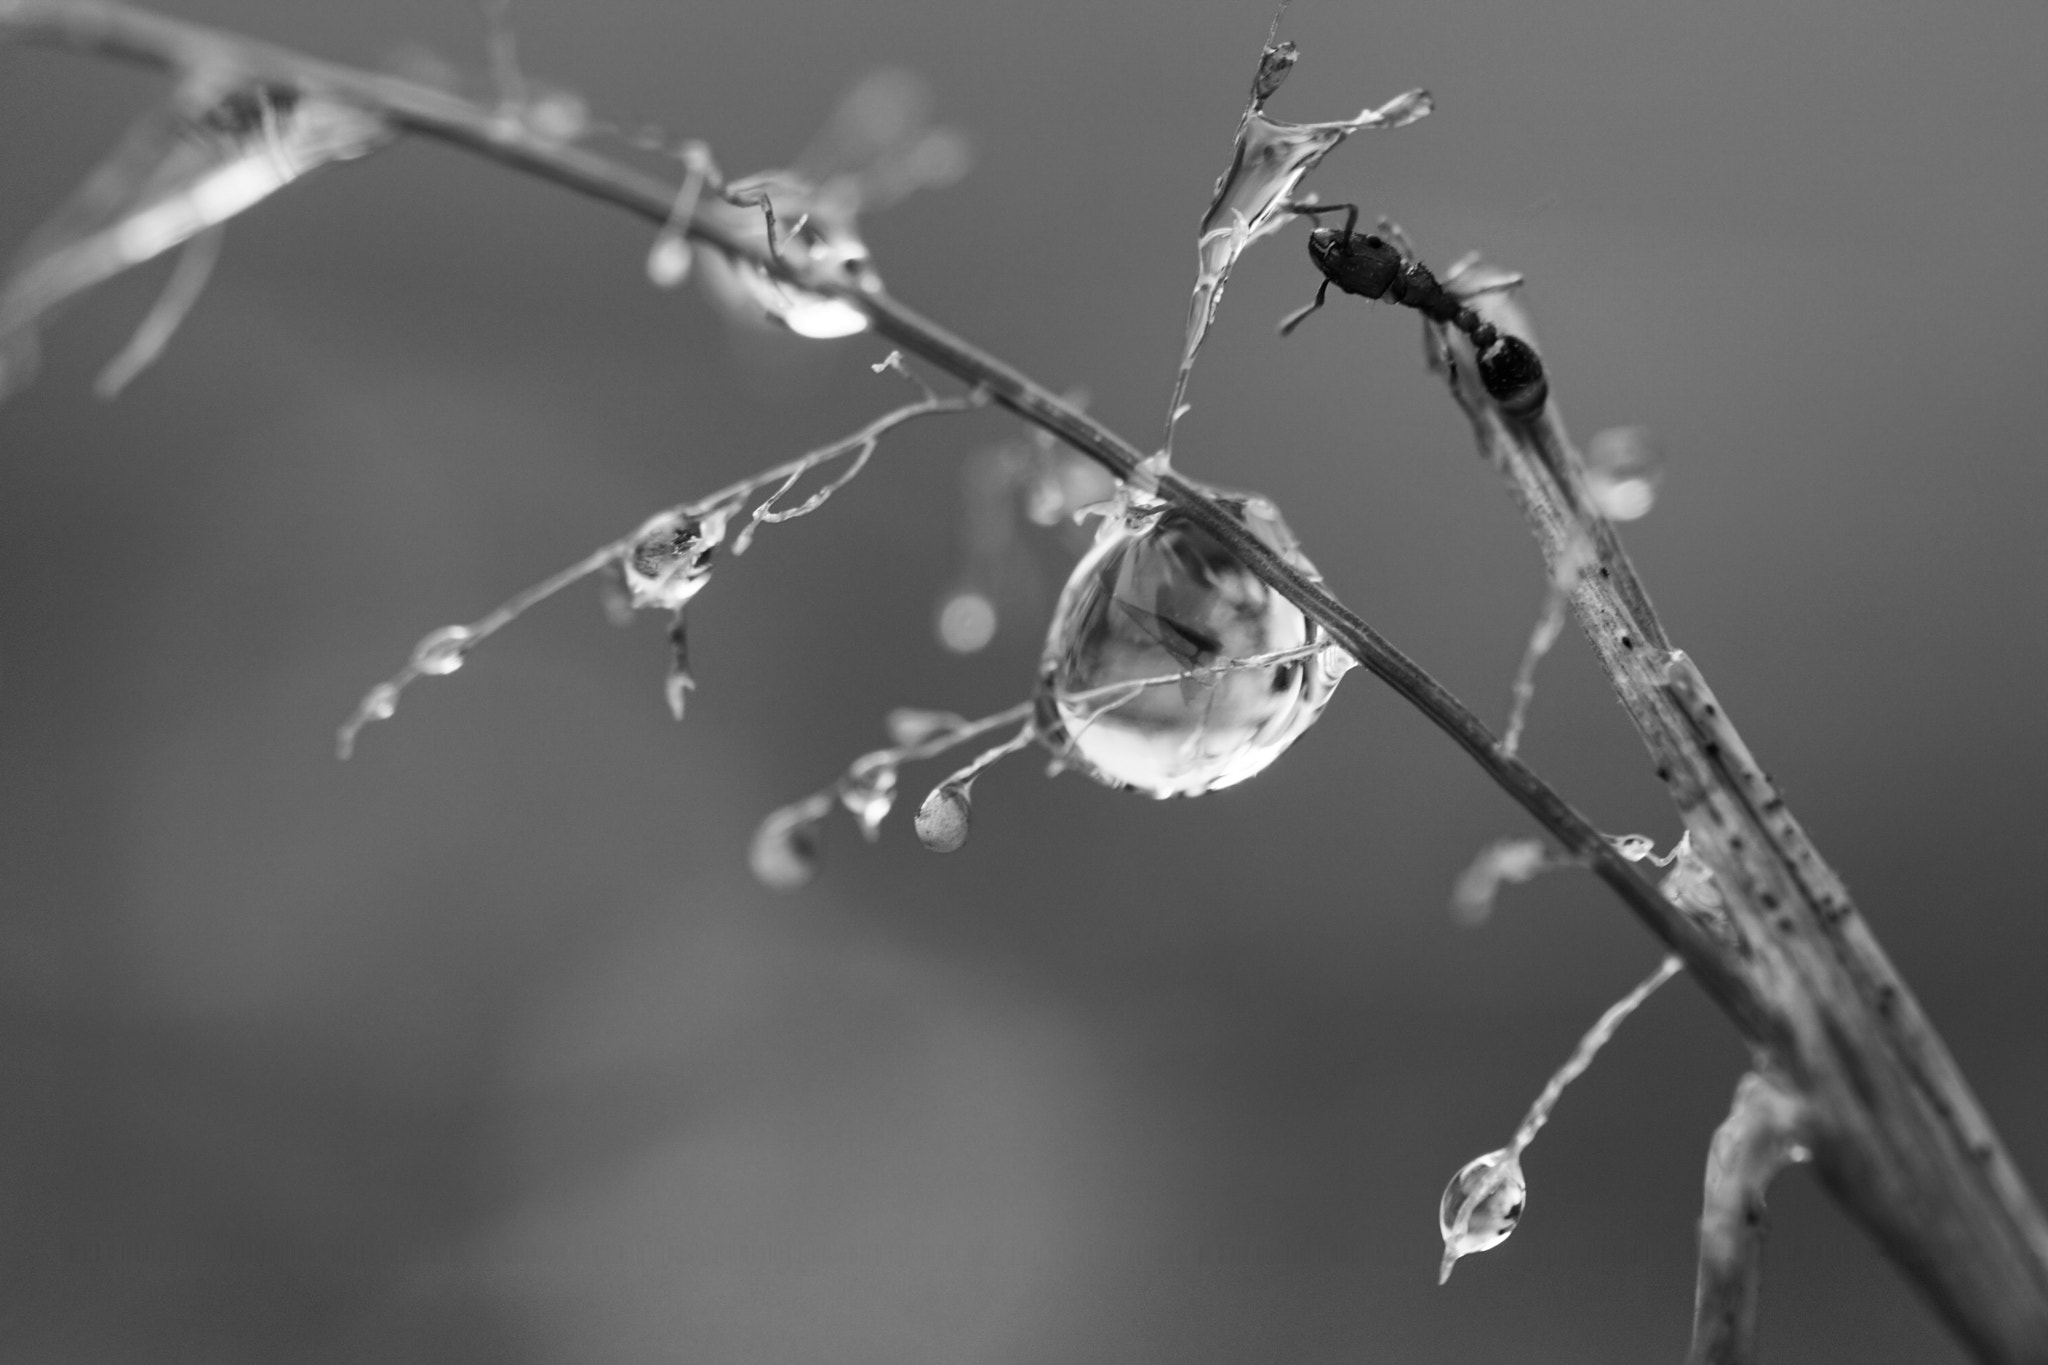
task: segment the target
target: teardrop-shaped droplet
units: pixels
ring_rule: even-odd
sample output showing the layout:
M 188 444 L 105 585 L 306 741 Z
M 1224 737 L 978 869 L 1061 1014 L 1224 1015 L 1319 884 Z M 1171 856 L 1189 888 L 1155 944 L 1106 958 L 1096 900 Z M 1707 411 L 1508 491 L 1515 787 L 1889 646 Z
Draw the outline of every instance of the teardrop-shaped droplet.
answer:
M 1458 1171 L 1444 1191 L 1440 1208 L 1440 1230 L 1446 1247 L 1440 1271 L 1440 1282 L 1447 1281 L 1457 1259 L 1498 1246 L 1510 1236 L 1518 1224 L 1526 1204 L 1526 1184 L 1517 1155 L 1512 1149 L 1502 1149 L 1477 1157 Z
M 1113 518 L 1073 572 L 1056 607 L 1042 662 L 1038 719 L 1047 743 L 1069 763 L 1102 783 L 1161 797 L 1199 794 L 1239 783 L 1264 770 L 1321 714 L 1335 682 L 1313 657 L 1258 667 L 1228 668 L 1232 661 L 1316 644 L 1321 632 L 1220 542 L 1175 508 L 1153 516 Z M 1314 573 L 1281 518 L 1264 499 L 1212 494 L 1257 537 L 1304 572 Z
M 970 832 L 972 804 L 968 789 L 964 784 L 948 781 L 933 789 L 921 804 L 914 823 L 916 835 L 928 850 L 941 853 L 955 852 L 964 845 Z
M 445 676 L 458 670 L 464 661 L 464 652 L 473 637 L 473 632 L 467 626 L 451 625 L 437 630 L 424 637 L 415 647 L 412 657 L 412 666 L 420 675 Z
M 749 866 L 756 879 L 774 890 L 794 890 L 808 883 L 816 874 L 819 858 L 819 832 L 820 814 L 806 802 L 773 812 L 759 827 L 749 848 Z
M 679 512 L 661 514 L 639 530 L 632 549 L 621 562 L 622 575 L 633 607 L 681 610 L 703 587 L 709 578 L 714 553 L 724 538 L 728 517 L 725 508 L 699 516 Z
M 881 824 L 893 807 L 897 788 L 897 770 L 893 762 L 870 755 L 853 765 L 840 789 L 839 796 L 841 803 L 854 818 L 863 836 L 870 842 L 876 841 Z

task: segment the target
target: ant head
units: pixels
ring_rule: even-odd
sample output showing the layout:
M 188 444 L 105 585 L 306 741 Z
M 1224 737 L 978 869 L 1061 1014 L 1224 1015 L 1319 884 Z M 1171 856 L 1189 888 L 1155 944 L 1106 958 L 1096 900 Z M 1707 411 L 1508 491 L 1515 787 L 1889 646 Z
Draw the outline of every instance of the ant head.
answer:
M 1344 234 L 1333 228 L 1317 227 L 1311 231 L 1308 243 L 1308 251 L 1313 262 L 1320 268 L 1324 268 L 1326 262 L 1342 254 L 1345 245 Z

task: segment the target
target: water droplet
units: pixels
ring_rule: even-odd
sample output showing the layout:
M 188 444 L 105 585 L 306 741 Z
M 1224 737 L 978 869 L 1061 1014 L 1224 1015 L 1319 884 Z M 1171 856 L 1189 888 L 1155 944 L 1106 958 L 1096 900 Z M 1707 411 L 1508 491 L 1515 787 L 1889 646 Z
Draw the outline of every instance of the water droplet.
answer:
M 937 620 L 938 637 L 945 648 L 955 653 L 975 653 L 985 648 L 992 640 L 997 627 L 997 612 L 992 602 L 980 592 L 969 590 L 953 594 L 943 604 Z
M 797 269 L 840 280 L 869 293 L 882 287 L 853 221 L 858 199 L 848 186 L 842 194 L 787 179 L 757 177 L 728 187 L 729 194 L 767 193 L 775 205 L 779 234 L 775 251 Z M 863 332 L 870 326 L 866 314 L 847 300 L 780 281 L 755 262 L 714 252 L 707 255 L 706 282 L 731 311 L 781 325 L 796 335 L 814 339 L 835 339 Z M 713 200 L 700 211 L 729 235 L 764 253 L 770 244 L 762 211 Z
M 1559 865 L 1542 842 L 1533 838 L 1511 838 L 1497 841 L 1480 852 L 1454 883 L 1451 905 L 1454 918 L 1461 924 L 1475 927 L 1490 918 L 1502 885 L 1527 882 L 1536 876 Z
M 1322 650 L 1318 658 L 1325 675 L 1332 685 L 1358 666 L 1357 659 L 1341 646 L 1331 643 Z
M 1445 1251 L 1440 1271 L 1440 1283 L 1447 1281 L 1455 1262 L 1463 1257 L 1498 1246 L 1514 1232 L 1526 1206 L 1526 1184 L 1516 1151 L 1505 1148 L 1477 1157 L 1458 1171 L 1444 1191 L 1440 1207 L 1440 1225 Z
M 1657 466 L 1662 456 L 1657 443 L 1646 427 L 1619 427 L 1602 430 L 1589 440 L 1585 454 L 1587 488 L 1591 498 L 1603 515 L 1614 521 L 1630 521 L 1644 516 L 1653 506 L 1656 494 Z
M 724 539 L 730 510 L 721 508 L 700 516 L 682 512 L 665 513 L 649 521 L 636 535 L 632 549 L 621 562 L 622 577 L 634 608 L 662 608 L 680 611 L 703 587 L 708 580 L 715 551 Z
M 756 878 L 765 885 L 776 890 L 794 890 L 808 883 L 816 874 L 819 858 L 819 826 L 822 813 L 812 801 L 778 809 L 765 820 L 757 831 L 749 849 L 749 866 Z
M 464 653 L 474 634 L 469 627 L 460 625 L 450 625 L 437 630 L 424 637 L 415 647 L 412 657 L 412 668 L 422 675 L 445 676 L 458 670 L 464 662 Z
M 688 276 L 692 261 L 692 249 L 686 237 L 679 231 L 664 229 L 651 248 L 646 263 L 646 268 L 650 281 L 660 288 L 673 288 L 679 286 Z
M 1652 855 L 1655 846 L 1653 840 L 1648 836 L 1637 834 L 1609 836 L 1609 841 L 1619 855 L 1631 863 L 1640 861 Z
M 398 693 L 398 688 L 388 683 L 376 685 L 368 694 L 360 708 L 362 716 L 367 720 L 388 720 L 395 715 Z
M 1046 742 L 1070 765 L 1109 786 L 1132 788 L 1156 797 L 1199 794 L 1232 785 L 1262 772 L 1318 717 L 1333 691 L 1334 679 L 1311 658 L 1252 668 L 1219 668 L 1234 660 L 1316 644 L 1321 632 L 1208 533 L 1175 508 L 1151 514 L 1108 518 L 1094 548 L 1077 564 L 1056 606 L 1041 665 L 1039 720 Z M 1280 517 L 1263 501 L 1212 493 L 1260 539 L 1303 571 L 1314 574 Z M 1164 678 L 1120 691 L 1115 685 Z
M 878 836 L 880 825 L 893 807 L 897 788 L 897 771 L 894 763 L 879 755 L 868 755 L 853 765 L 839 791 L 840 802 L 854 818 L 863 836 L 872 843 Z
M 972 802 L 966 785 L 948 781 L 933 789 L 922 802 L 915 818 L 915 833 L 928 850 L 940 853 L 955 852 L 965 844 L 970 831 Z
M 906 747 L 916 745 L 939 734 L 964 728 L 968 721 L 956 713 L 916 708 L 897 708 L 888 713 L 884 724 L 893 744 Z

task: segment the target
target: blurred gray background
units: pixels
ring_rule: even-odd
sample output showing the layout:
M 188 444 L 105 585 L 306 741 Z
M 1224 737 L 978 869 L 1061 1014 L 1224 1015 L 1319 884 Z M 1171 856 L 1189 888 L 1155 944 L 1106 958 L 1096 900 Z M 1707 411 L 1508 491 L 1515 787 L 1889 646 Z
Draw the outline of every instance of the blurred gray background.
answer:
M 587 589 L 549 604 L 334 761 L 332 726 L 431 627 L 478 613 L 661 507 L 839 434 L 901 399 L 866 370 L 881 346 L 740 335 L 700 294 L 648 288 L 643 224 L 436 146 L 411 144 L 317 177 L 231 227 L 221 273 L 164 362 L 110 406 L 89 385 L 154 294 L 156 271 L 102 289 L 52 329 L 43 379 L 0 413 L 0 1071 L 1 1351 L 18 1361 L 1218 1362 L 1679 1360 L 1686 1342 L 1701 1158 L 1744 1059 L 1732 1032 L 1682 980 L 1632 1022 L 1530 1152 L 1531 1211 L 1517 1239 L 1435 1287 L 1437 1192 L 1459 1163 L 1500 1143 L 1586 1023 L 1656 961 L 1652 941 L 1586 879 L 1519 888 L 1482 932 L 1449 922 L 1446 889 L 1478 846 L 1528 825 L 1446 742 L 1359 673 L 1311 737 L 1256 783 L 1197 801 L 1156 804 L 1014 762 L 979 785 L 974 841 L 948 860 L 923 854 L 900 811 L 874 848 L 837 823 L 820 881 L 790 897 L 755 888 L 743 859 L 754 823 L 876 744 L 891 706 L 992 710 L 1024 695 L 1060 564 L 1050 538 L 992 649 L 962 661 L 935 644 L 931 616 L 960 564 L 961 457 L 1006 434 L 995 414 L 909 429 L 829 510 L 724 563 L 692 614 L 700 687 L 680 728 L 663 712 L 659 627 L 608 628 Z M 1308 186 L 1398 217 L 1437 264 L 1475 247 L 1523 272 L 1562 404 L 1578 431 L 1644 423 L 1669 450 L 1660 504 L 1626 534 L 1656 598 L 1928 1004 L 2035 1186 L 2048 1185 L 2048 931 L 2038 858 L 2044 749 L 2042 318 L 2048 315 L 2041 6 L 1296 3 L 1286 25 L 1305 55 L 1275 114 L 1330 119 L 1426 84 L 1439 112 L 1411 130 L 1355 137 Z M 872 219 L 867 234 L 892 290 L 1147 441 L 1163 415 L 1204 208 L 1270 16 L 1260 5 L 772 1 L 724 6 L 519 0 L 513 16 L 530 73 L 710 143 L 735 172 L 788 159 L 865 71 L 914 68 L 979 150 L 970 178 Z M 1192 389 L 1181 467 L 1276 499 L 1337 591 L 1495 721 L 1543 590 L 1533 548 L 1433 379 L 1410 314 L 1344 297 L 1283 344 L 1272 324 L 1316 283 L 1295 228 L 1239 268 Z M 1804 1175 L 1777 1188 L 1764 1326 L 1773 1359 L 1960 1360 L 1930 1313 Z M 0 50 L 0 243 L 18 243 L 164 85 L 157 77 L 48 50 Z M 1526 753 L 1605 828 L 1677 834 L 1632 734 L 1572 635 L 1545 666 Z M 481 23 L 464 3 L 181 1 L 175 12 L 368 64 L 413 41 L 480 70 Z

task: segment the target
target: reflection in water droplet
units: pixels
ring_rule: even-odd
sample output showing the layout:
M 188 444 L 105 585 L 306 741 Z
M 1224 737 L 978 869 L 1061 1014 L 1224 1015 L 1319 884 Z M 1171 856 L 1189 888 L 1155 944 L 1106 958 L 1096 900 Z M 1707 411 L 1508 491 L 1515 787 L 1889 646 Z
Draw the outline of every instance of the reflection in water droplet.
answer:
M 997 612 L 992 602 L 982 593 L 970 590 L 953 594 L 943 604 L 937 620 L 937 632 L 943 646 L 954 653 L 975 653 L 985 648 L 993 639 L 998 623 Z
M 1458 1171 L 1444 1191 L 1440 1207 L 1440 1227 L 1446 1251 L 1440 1268 L 1440 1283 L 1447 1281 L 1456 1262 L 1462 1257 L 1498 1246 L 1514 1232 L 1526 1205 L 1526 1184 L 1516 1152 L 1505 1148 L 1477 1157 Z
M 1320 715 L 1335 683 L 1313 657 L 1240 670 L 1217 668 L 1234 660 L 1317 644 L 1321 632 L 1213 537 L 1174 508 L 1141 517 L 1112 517 L 1061 593 L 1043 655 L 1038 719 L 1046 740 L 1066 762 L 1106 785 L 1131 788 L 1156 797 L 1199 794 L 1239 783 L 1264 770 Z M 1303 571 L 1314 574 L 1284 523 L 1265 500 L 1211 493 L 1260 539 Z M 1117 692 L 1114 685 L 1164 677 L 1171 679 Z

